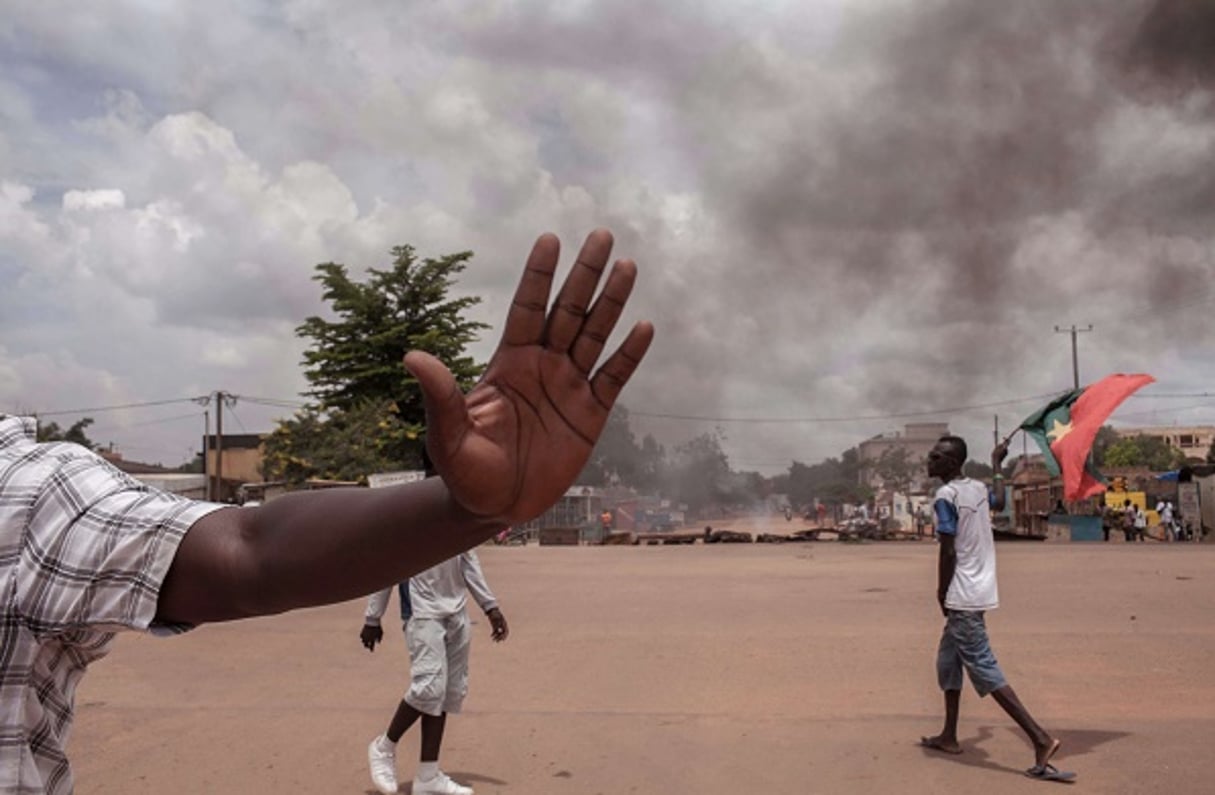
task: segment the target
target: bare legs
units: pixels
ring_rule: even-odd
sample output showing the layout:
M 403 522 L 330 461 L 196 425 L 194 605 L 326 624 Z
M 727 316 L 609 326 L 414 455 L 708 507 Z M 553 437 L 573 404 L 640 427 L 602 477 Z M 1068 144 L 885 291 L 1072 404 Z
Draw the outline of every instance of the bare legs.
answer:
M 945 706 L 945 723 L 941 732 L 938 736 L 921 738 L 921 745 L 952 754 L 960 754 L 962 750 L 957 740 L 957 726 L 958 722 L 961 690 L 945 690 L 944 694 Z
M 1022 703 L 1009 684 L 991 692 L 993 698 L 1026 734 L 1034 748 L 1036 765 L 1040 766 L 1047 763 L 1060 746 L 1060 742 L 1049 734 L 1036 722 Z M 921 738 L 921 745 L 950 754 L 957 754 L 963 752 L 957 740 L 957 730 L 961 690 L 945 690 L 944 694 L 945 708 L 945 721 L 941 733 L 933 737 Z
M 992 692 L 992 697 L 1004 710 L 1025 732 L 1034 747 L 1036 765 L 1044 765 L 1059 748 L 1060 742 L 1051 736 L 1035 721 L 1021 702 L 1010 685 L 1006 685 Z
M 421 717 L 421 741 L 420 762 L 438 762 L 445 725 L 446 713 L 435 716 L 423 714 L 402 699 L 393 717 L 386 733 L 387 738 L 394 743 L 398 743 L 403 734 Z

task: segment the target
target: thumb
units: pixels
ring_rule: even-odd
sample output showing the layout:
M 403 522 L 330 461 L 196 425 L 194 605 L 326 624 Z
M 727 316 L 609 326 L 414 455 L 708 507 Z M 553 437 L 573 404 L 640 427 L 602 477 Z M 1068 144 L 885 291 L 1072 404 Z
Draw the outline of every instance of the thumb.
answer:
M 417 380 L 422 393 L 427 423 L 428 438 L 439 443 L 439 457 L 449 446 L 446 440 L 459 437 L 467 417 L 467 412 L 463 395 L 452 373 L 438 358 L 421 351 L 410 351 L 404 358 L 404 366 Z

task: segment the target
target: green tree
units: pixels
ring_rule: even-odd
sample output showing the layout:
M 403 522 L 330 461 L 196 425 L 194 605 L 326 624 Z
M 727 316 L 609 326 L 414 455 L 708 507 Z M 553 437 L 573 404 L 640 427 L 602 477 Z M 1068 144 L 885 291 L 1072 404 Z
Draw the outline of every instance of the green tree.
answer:
M 96 449 L 97 445 L 86 436 L 85 429 L 94 422 L 92 418 L 85 417 L 74 423 L 65 430 L 61 429 L 59 425 L 53 421 L 45 424 L 38 423 L 37 440 L 41 442 L 63 441 L 78 444 L 92 450 Z
M 449 297 L 457 275 L 464 271 L 473 253 L 466 251 L 435 258 L 419 259 L 411 245 L 393 247 L 393 266 L 387 270 L 369 269 L 367 282 L 352 281 L 344 265 L 329 262 L 318 265 L 314 279 L 323 285 L 323 297 L 338 319 L 331 321 L 313 315 L 297 328 L 297 336 L 312 340 L 302 359 L 310 386 L 306 393 L 315 399 L 320 410 L 349 410 L 364 402 L 395 403 L 398 418 L 416 433 L 422 432 L 425 418 L 419 387 L 400 362 L 408 350 L 422 350 L 435 356 L 448 366 L 462 389 L 470 389 L 485 368 L 464 351 L 488 325 L 464 318 L 466 311 L 480 303 L 480 297 Z
M 793 504 L 802 507 L 811 505 L 816 499 L 828 503 L 858 502 L 872 496 L 872 490 L 859 485 L 860 463 L 858 450 L 854 447 L 843 452 L 839 458 L 830 458 L 810 466 L 794 460 L 788 474 L 787 492 Z
M 647 493 L 653 493 L 659 491 L 666 476 L 667 465 L 665 448 L 654 439 L 652 435 L 647 434 L 643 439 L 640 448 L 635 482 L 628 484 L 641 491 Z
M 1110 445 L 1105 451 L 1103 465 L 1109 467 L 1127 467 L 1142 466 L 1154 471 L 1166 471 L 1182 466 L 1186 460 L 1183 452 L 1167 444 L 1162 438 L 1143 435 L 1122 438 Z
M 405 466 L 420 467 L 420 457 L 404 462 L 400 457 L 400 451 L 406 444 L 407 429 L 393 418 L 387 404 L 368 401 L 350 408 L 324 414 L 315 409 L 303 409 L 291 419 L 280 421 L 275 430 L 264 439 L 262 473 L 266 480 L 284 480 L 294 484 L 313 478 L 363 482 L 369 473 L 399 469 Z
M 1118 442 L 1120 438 L 1117 432 L 1110 425 L 1103 425 L 1098 431 L 1094 439 L 1093 445 L 1091 449 L 1093 461 L 1097 466 L 1101 466 L 1105 464 L 1105 457 L 1106 453 L 1110 447 Z
M 641 449 L 637 444 L 629 423 L 628 412 L 624 406 L 617 404 L 611 414 L 578 480 L 581 485 L 600 486 L 619 484 L 633 486 L 637 482 L 641 461 Z
M 679 501 L 687 504 L 692 512 L 701 511 L 710 505 L 719 505 L 727 501 L 732 490 L 731 473 L 727 458 L 721 447 L 719 433 L 705 433 L 675 448 L 675 459 L 671 466 L 672 491 Z
M 915 474 L 917 467 L 906 448 L 900 446 L 887 448 L 882 453 L 874 465 L 875 472 L 886 487 L 901 492 L 905 492 L 909 486 Z
M 393 264 L 386 270 L 371 268 L 365 281 L 352 280 L 345 265 L 330 262 L 317 265 L 314 280 L 322 283 L 322 299 L 332 307 L 332 321 L 313 315 L 296 329 L 297 335 L 310 341 L 302 360 L 310 387 L 305 393 L 316 401 L 291 419 L 282 422 L 267 440 L 264 477 L 298 482 L 310 478 L 357 480 L 372 472 L 420 465 L 420 439 L 425 430 L 425 415 L 420 389 L 401 361 L 407 350 L 424 350 L 441 360 L 452 372 L 462 390 L 471 388 L 484 369 L 465 350 L 488 325 L 467 319 L 464 313 L 481 302 L 479 297 L 450 297 L 449 292 L 473 255 L 470 251 L 421 260 L 410 245 L 392 248 Z
M 195 453 L 194 459 L 183 463 L 177 467 L 174 471 L 182 473 L 191 473 L 200 474 L 205 472 L 205 463 L 203 453 Z

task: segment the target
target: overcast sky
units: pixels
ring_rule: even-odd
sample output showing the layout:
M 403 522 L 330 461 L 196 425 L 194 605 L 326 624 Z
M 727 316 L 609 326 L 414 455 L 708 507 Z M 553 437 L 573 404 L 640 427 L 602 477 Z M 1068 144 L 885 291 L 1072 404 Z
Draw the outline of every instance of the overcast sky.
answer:
M 476 316 L 494 326 L 474 353 L 487 357 L 529 244 L 543 230 L 559 233 L 570 255 L 593 226 L 608 226 L 641 273 L 627 321 L 650 317 L 658 329 L 650 356 L 622 397 L 637 430 L 671 445 L 720 428 L 733 467 L 777 474 L 795 460 L 811 463 L 912 420 L 948 420 L 981 457 L 990 450 L 993 415 L 1007 429 L 1073 380 L 1070 337 L 1053 329 L 1078 323 L 1082 383 L 1113 372 L 1149 372 L 1159 380 L 1121 408 L 1115 425 L 1215 423 L 1215 158 L 1215 62 L 1211 3 L 1026 0 L 1017 3 L 821 0 L 810 2 L 305 2 L 8 3 L 0 20 L 0 411 L 43 413 L 66 427 L 89 407 L 90 436 L 137 460 L 178 464 L 199 449 L 203 407 L 183 402 L 106 411 L 105 407 L 189 398 L 222 389 L 243 396 L 226 414 L 226 432 L 266 432 L 285 411 L 255 401 L 300 401 L 303 388 L 296 325 L 323 309 L 312 266 L 330 260 L 361 268 L 387 265 L 390 246 L 411 243 L 422 255 L 475 251 L 458 290 L 485 297 Z

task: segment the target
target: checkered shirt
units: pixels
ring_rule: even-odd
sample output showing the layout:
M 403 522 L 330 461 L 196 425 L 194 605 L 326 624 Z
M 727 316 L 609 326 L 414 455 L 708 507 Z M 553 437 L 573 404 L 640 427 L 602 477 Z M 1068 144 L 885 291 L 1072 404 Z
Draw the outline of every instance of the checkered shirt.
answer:
M 0 581 L 4 590 L 0 618 L 0 793 L 60 795 L 73 792 L 72 774 L 65 751 L 73 714 L 74 691 L 87 666 L 107 653 L 117 630 L 127 629 L 172 633 L 188 630 L 189 626 L 154 623 L 159 590 L 183 535 L 194 522 L 220 505 L 194 502 L 157 491 L 125 475 L 82 446 L 62 443 L 37 444 L 34 420 L 0 415 Z

